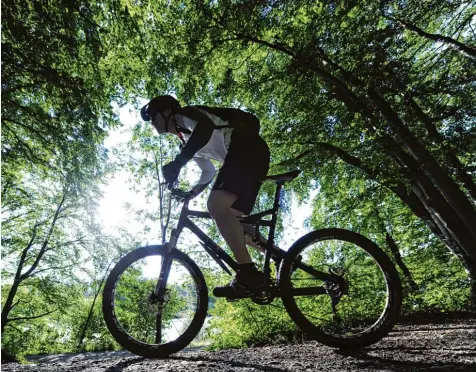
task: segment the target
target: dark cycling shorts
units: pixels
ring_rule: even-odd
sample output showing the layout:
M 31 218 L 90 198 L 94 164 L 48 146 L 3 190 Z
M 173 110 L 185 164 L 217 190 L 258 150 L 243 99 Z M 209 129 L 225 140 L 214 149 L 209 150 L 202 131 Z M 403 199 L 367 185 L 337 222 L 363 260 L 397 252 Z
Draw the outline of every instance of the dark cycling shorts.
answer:
M 232 134 L 230 146 L 223 165 L 219 171 L 217 178 L 211 190 L 223 190 L 231 193 L 237 195 L 237 199 L 231 207 L 242 212 L 247 215 L 251 213 L 261 185 L 261 180 L 266 176 L 269 169 L 270 159 L 270 151 L 265 141 L 258 135 L 251 135 L 248 133 L 241 133 L 235 130 Z

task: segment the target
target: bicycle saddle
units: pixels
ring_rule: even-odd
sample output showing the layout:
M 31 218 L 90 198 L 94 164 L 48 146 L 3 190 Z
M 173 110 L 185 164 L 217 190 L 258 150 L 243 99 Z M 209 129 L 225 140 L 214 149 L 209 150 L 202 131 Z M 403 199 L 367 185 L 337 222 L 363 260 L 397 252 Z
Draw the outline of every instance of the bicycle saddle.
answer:
M 262 180 L 266 181 L 283 182 L 288 182 L 292 180 L 298 176 L 302 171 L 300 170 L 296 170 L 285 173 L 276 175 L 271 175 L 267 176 Z

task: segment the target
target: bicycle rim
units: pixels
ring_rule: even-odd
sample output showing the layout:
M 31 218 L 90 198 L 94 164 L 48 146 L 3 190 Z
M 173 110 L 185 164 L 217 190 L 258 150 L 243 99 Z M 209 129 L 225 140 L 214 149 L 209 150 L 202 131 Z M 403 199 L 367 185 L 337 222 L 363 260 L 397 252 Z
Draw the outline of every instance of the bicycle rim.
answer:
M 161 250 L 139 254 L 126 260 L 123 265 L 118 264 L 118 270 L 112 273 L 107 290 L 108 312 L 112 318 L 108 325 L 115 338 L 124 347 L 140 355 L 147 356 L 165 356 L 186 346 L 190 343 L 199 331 L 206 314 L 206 306 L 203 296 L 206 296 L 206 289 L 202 276 L 197 274 L 198 269 L 185 254 L 170 254 L 171 262 L 170 271 L 162 301 L 154 294 L 159 278 L 160 270 L 164 260 Z
M 399 311 L 401 298 L 398 275 L 390 261 L 372 242 L 355 233 L 349 232 L 345 234 L 319 234 L 304 241 L 293 249 L 294 261 L 298 256 L 301 263 L 317 271 L 335 274 L 344 280 L 320 279 L 300 268 L 288 265 L 286 284 L 285 304 L 290 315 L 303 331 L 312 337 L 330 346 L 343 347 L 363 346 L 375 342 L 384 336 L 395 322 Z M 309 288 L 313 294 L 303 295 Z

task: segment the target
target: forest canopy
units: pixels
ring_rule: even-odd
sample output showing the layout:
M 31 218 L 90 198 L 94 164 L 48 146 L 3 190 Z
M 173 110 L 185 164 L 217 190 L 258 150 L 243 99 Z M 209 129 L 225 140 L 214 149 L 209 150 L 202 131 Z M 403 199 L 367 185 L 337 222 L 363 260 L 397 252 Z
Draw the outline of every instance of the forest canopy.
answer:
M 98 305 L 103 278 L 115 258 L 144 242 L 124 231 L 120 238 L 105 235 L 97 218 L 101 184 L 119 167 L 129 170 L 134 183 L 145 182 L 147 196 L 157 207 L 157 213 L 144 218 L 157 219 L 160 213 L 157 165 L 173 156 L 174 147 L 162 146 L 147 123 L 137 122 L 118 163 L 113 163 L 104 143 L 109 133 L 122 125 L 113 106 L 133 105 L 137 110 L 141 101 L 162 94 L 174 94 L 182 103 L 243 108 L 261 119 L 261 133 L 271 147 L 272 173 L 300 168 L 304 174 L 289 185 L 288 192 L 301 201 L 311 201 L 313 210 L 307 221 L 308 228 L 337 227 L 350 229 L 372 238 L 394 261 L 406 286 L 404 313 L 467 310 L 476 304 L 476 9 L 473 1 L 408 0 L 336 1 L 215 0 L 149 1 L 112 0 L 98 1 L 71 0 L 39 1 L 6 0 L 2 2 L 2 170 L 2 345 L 15 354 L 113 348 L 117 346 L 106 331 Z M 249 306 L 216 302 L 214 310 L 216 332 L 211 337 L 216 348 L 270 341 L 268 335 L 293 333 L 277 314 L 261 334 L 249 319 Z M 210 269 L 207 278 L 209 287 L 224 278 Z M 265 189 L 259 203 L 266 204 L 271 191 Z M 133 159 L 127 151 L 142 155 Z

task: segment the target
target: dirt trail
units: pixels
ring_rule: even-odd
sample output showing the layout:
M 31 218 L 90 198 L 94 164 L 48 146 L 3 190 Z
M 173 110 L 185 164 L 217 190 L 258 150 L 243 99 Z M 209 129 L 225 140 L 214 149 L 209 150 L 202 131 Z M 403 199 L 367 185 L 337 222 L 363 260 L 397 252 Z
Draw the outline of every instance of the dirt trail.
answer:
M 2 364 L 2 371 L 46 371 L 50 372 L 63 371 L 108 372 L 163 372 L 167 371 L 188 372 L 202 371 L 241 372 L 267 371 L 271 372 L 332 371 L 458 371 L 476 371 L 476 321 L 466 321 L 449 324 L 417 325 L 413 326 L 405 325 L 397 326 L 389 336 L 373 346 L 358 350 L 344 352 L 321 345 L 315 342 L 308 342 L 303 344 L 281 345 L 235 350 L 208 352 L 201 350 L 190 350 L 176 354 L 169 359 L 159 360 L 145 359 L 124 352 L 91 353 L 71 355 L 60 355 L 44 357 L 38 360 L 39 364 L 34 365 Z

